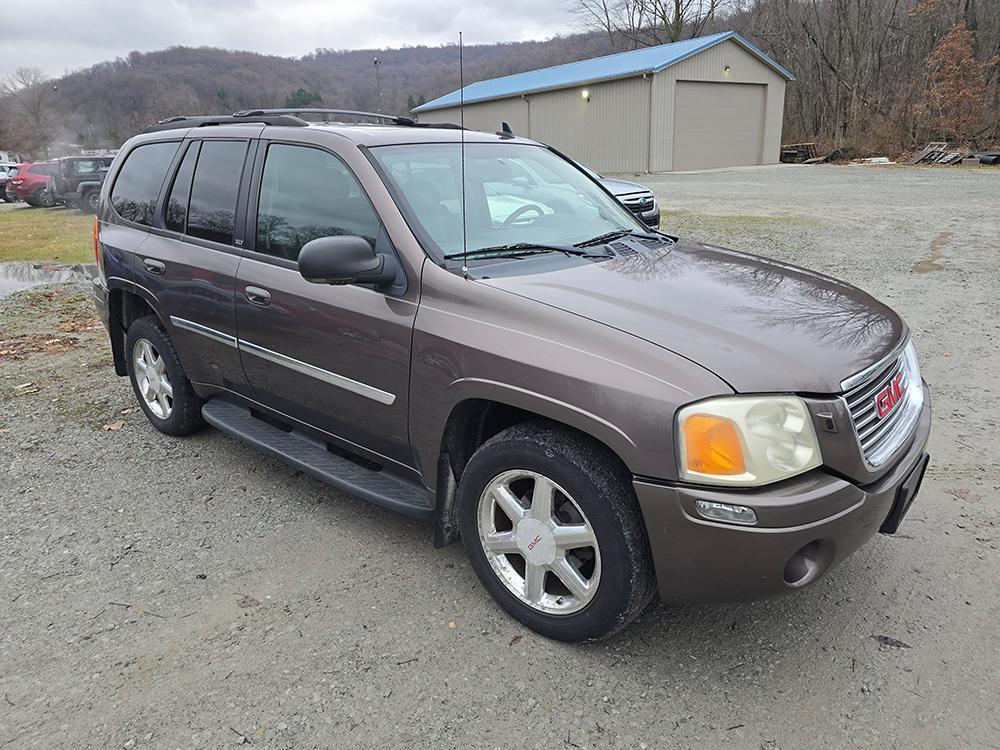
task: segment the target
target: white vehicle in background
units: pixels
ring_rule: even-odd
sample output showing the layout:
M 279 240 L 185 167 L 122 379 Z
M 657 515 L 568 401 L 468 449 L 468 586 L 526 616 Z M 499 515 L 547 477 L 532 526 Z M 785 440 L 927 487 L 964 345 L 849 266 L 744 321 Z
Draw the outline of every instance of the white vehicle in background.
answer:
M 4 201 L 8 201 L 6 190 L 7 180 L 17 174 L 19 164 L 17 163 L 0 160 L 0 200 Z M 6 152 L 0 152 L 0 156 L 4 156 Z

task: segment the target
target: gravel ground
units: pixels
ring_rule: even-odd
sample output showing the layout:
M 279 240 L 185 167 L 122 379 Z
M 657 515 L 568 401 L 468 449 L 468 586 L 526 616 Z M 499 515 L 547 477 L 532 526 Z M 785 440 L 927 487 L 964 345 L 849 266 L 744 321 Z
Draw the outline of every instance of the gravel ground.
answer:
M 478 585 L 458 546 L 434 550 L 429 525 L 397 516 L 341 494 L 210 429 L 182 441 L 161 436 L 135 411 L 128 382 L 112 375 L 109 348 L 78 286 L 32 289 L 0 302 L 0 717 L 0 747 L 204 748 L 243 744 L 272 748 L 354 747 L 641 748 L 1000 747 L 1000 721 L 996 712 L 1000 658 L 998 393 L 1000 170 L 827 167 L 764 168 L 649 178 L 668 212 L 666 229 L 810 266 L 859 284 L 894 305 L 912 325 L 935 406 L 931 469 L 917 502 L 896 538 L 878 537 L 820 582 L 792 598 L 734 606 L 652 607 L 624 634 L 596 645 L 574 646 L 544 641 L 502 614 Z

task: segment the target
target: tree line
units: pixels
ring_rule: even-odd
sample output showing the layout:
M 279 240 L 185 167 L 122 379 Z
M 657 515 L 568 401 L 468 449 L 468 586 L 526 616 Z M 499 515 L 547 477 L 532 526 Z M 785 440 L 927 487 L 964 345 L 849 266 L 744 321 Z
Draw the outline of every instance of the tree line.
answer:
M 465 80 L 474 81 L 725 30 L 738 31 L 797 75 L 786 89 L 784 141 L 813 141 L 856 154 L 897 154 L 931 140 L 950 140 L 979 147 L 1000 139 L 1000 0 L 568 0 L 576 11 L 580 32 L 543 41 L 467 46 L 464 53 Z M 228 113 L 245 108 L 321 106 L 401 113 L 459 87 L 457 46 L 350 51 L 319 49 L 298 59 L 210 48 L 173 48 L 147 53 L 136 52 L 52 80 L 27 67 L 0 81 L 0 148 L 42 158 L 77 146 L 90 149 L 114 147 L 156 120 L 180 114 Z

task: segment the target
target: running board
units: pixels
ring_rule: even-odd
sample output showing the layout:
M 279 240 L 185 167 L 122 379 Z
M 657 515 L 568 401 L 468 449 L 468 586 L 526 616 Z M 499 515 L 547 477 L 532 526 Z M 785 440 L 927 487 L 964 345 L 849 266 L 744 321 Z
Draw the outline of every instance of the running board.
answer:
M 249 408 L 218 398 L 212 398 L 202 408 L 202 417 L 211 425 L 289 464 L 295 468 L 337 488 L 389 509 L 411 516 L 430 519 L 434 516 L 428 492 L 416 482 L 376 469 L 370 469 L 329 450 L 324 442 L 294 429 L 287 432 L 253 415 Z

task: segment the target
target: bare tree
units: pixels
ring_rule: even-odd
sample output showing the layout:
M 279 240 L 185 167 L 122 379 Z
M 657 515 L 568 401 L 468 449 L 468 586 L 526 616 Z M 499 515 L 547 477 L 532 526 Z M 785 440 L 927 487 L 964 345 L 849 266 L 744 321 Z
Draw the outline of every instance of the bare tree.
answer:
M 0 80 L 0 96 L 4 101 L 5 118 L 4 129 L 16 149 L 36 155 L 45 151 L 51 140 L 55 124 L 54 111 L 55 88 L 40 69 L 23 67 L 17 69 L 14 73 Z
M 607 35 L 611 45 L 615 47 L 617 40 L 623 40 L 633 48 L 663 44 L 701 35 L 707 25 L 733 5 L 733 0 L 574 0 L 571 8 L 580 18 L 586 28 L 599 30 Z

